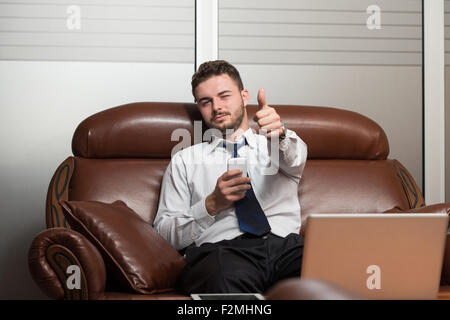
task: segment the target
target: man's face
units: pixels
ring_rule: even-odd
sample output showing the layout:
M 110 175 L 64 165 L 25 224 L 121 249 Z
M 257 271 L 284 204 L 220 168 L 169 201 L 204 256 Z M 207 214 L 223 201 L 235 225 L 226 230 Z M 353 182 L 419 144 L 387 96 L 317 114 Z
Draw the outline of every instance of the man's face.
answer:
M 218 129 L 225 133 L 226 129 L 236 129 L 248 126 L 245 107 L 248 103 L 248 91 L 244 90 L 240 91 L 236 83 L 226 74 L 221 75 L 213 76 L 205 81 L 200 83 L 195 90 L 195 94 L 198 106 L 203 118 L 209 127 Z

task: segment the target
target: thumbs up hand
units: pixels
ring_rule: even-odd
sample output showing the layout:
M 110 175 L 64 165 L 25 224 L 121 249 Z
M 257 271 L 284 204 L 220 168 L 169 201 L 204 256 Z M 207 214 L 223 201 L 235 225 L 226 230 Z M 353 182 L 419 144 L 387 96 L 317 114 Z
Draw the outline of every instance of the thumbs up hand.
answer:
M 258 91 L 257 99 L 260 109 L 266 106 L 267 106 L 266 101 L 265 93 L 264 89 L 260 88 Z
M 267 105 L 266 102 L 265 92 L 263 89 L 259 89 L 257 97 L 259 108 L 259 110 L 255 113 L 254 120 L 262 130 L 267 133 L 266 137 L 269 139 L 275 136 L 279 136 L 285 134 L 281 124 L 280 117 L 274 108 Z

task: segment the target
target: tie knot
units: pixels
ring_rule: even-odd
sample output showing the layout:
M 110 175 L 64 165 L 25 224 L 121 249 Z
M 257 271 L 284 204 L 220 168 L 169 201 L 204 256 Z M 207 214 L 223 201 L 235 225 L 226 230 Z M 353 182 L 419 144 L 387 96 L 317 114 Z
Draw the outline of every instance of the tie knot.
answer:
M 234 143 L 226 141 L 225 139 L 223 142 L 223 147 L 228 151 L 232 153 L 234 158 L 238 157 L 238 150 L 243 146 L 247 144 L 245 137 L 241 142 L 234 142 Z

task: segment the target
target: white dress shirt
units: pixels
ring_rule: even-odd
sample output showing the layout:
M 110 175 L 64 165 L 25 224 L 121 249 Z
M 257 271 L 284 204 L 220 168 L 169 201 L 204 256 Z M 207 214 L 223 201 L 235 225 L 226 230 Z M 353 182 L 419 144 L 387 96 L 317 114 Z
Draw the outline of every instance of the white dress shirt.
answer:
M 237 217 L 233 205 L 214 216 L 209 215 L 205 206 L 205 198 L 214 191 L 218 178 L 227 171 L 227 160 L 233 157 L 232 148 L 223 148 L 224 141 L 228 146 L 231 142 L 213 135 L 211 141 L 200 143 L 179 151 L 173 155 L 171 161 L 164 174 L 161 189 L 158 211 L 154 222 L 154 226 L 157 232 L 178 250 L 183 249 L 194 242 L 198 246 L 207 242 L 215 243 L 222 240 L 234 238 L 244 233 L 239 229 Z M 300 211 L 300 205 L 298 199 L 298 186 L 305 164 L 307 156 L 307 145 L 292 131 L 287 129 L 286 136 L 278 145 L 278 138 L 268 139 L 263 135 L 257 134 L 249 129 L 236 139 L 236 143 L 243 142 L 244 136 L 248 143 L 238 150 L 238 156 L 247 158 L 247 170 L 253 189 L 261 207 L 267 216 L 273 234 L 284 237 L 291 233 L 299 233 L 301 224 Z

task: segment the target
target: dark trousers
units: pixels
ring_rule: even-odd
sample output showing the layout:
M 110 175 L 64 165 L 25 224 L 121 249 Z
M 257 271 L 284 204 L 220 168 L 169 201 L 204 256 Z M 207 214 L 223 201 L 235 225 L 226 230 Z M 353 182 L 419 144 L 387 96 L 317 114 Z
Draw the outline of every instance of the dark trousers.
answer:
M 299 235 L 293 233 L 284 238 L 271 234 L 261 237 L 257 237 L 245 234 L 234 239 L 221 241 L 217 243 L 206 243 L 198 247 L 194 245 L 189 246 L 185 252 L 186 265 L 178 278 L 177 289 L 187 294 L 196 293 L 264 293 L 279 280 L 300 276 L 304 243 L 304 239 Z

